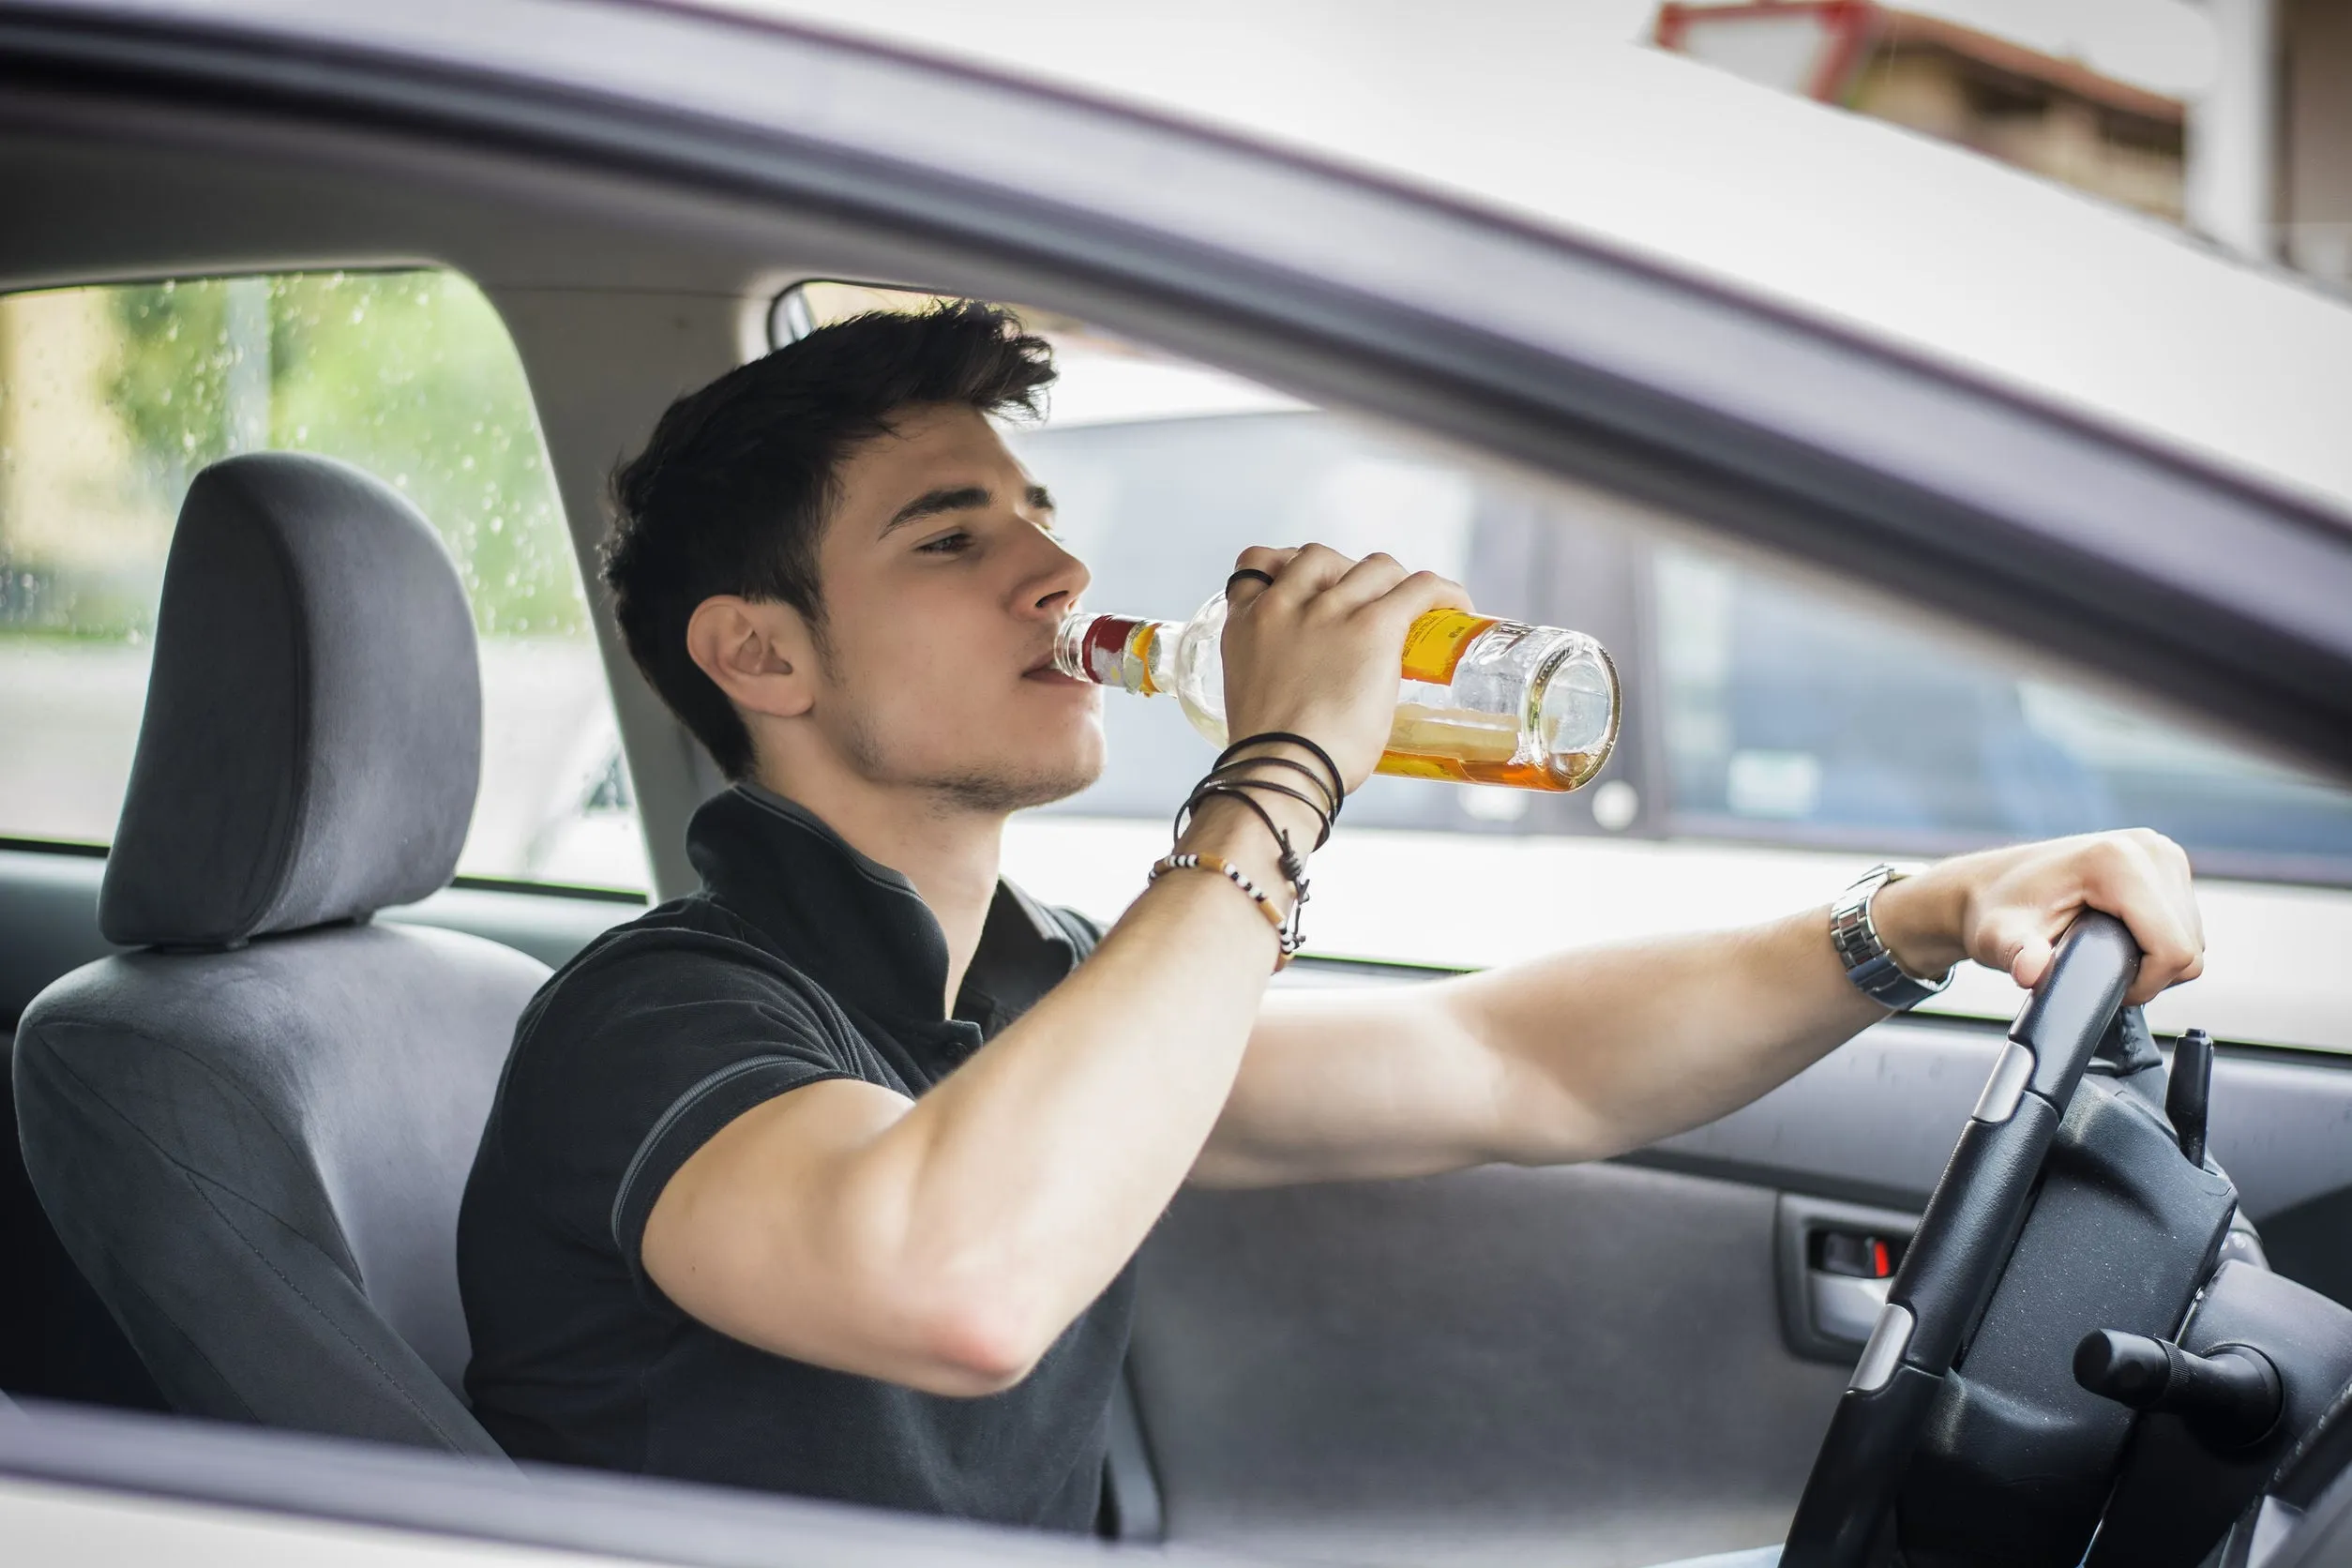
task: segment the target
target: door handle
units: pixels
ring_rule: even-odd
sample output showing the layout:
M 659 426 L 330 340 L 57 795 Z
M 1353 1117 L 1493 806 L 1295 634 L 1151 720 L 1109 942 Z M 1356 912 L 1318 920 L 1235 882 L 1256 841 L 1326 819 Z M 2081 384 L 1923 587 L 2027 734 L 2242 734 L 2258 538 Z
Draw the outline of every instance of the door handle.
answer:
M 1918 1221 L 1917 1214 L 1785 1194 L 1778 1199 L 1775 1225 L 1776 1273 L 1784 1338 L 1792 1353 L 1807 1358 L 1850 1365 L 1874 1329 Z
M 1806 1281 L 1811 1328 L 1818 1336 L 1839 1342 L 1857 1352 L 1868 1338 L 1888 1298 L 1892 1277 L 1871 1279 L 1833 1274 L 1810 1269 Z

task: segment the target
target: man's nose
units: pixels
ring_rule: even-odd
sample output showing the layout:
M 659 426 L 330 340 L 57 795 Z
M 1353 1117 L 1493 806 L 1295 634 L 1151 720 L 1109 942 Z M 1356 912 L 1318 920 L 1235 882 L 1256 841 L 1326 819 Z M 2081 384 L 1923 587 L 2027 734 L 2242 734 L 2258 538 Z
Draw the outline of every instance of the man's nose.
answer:
M 1091 582 L 1091 573 L 1083 562 L 1062 546 L 1058 540 L 1041 533 L 1040 537 L 1053 557 L 1045 571 L 1034 580 L 1031 602 L 1035 609 L 1060 614 L 1074 605 Z

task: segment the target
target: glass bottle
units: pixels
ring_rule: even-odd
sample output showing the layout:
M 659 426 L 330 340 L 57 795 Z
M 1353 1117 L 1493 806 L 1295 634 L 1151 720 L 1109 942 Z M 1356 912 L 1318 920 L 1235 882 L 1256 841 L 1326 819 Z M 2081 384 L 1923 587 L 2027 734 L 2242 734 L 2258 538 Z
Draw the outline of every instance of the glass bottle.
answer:
M 1400 655 L 1400 686 L 1395 720 L 1376 773 L 1557 792 L 1576 790 L 1598 774 L 1615 746 L 1619 729 L 1619 682 L 1610 657 L 1598 642 L 1585 634 L 1455 611 L 1433 611 L 1413 621 Z M 1184 624 L 1073 610 L 1061 623 L 1055 642 L 1054 666 L 1065 675 L 1144 695 L 1174 694 L 1193 726 L 1219 746 L 1228 743 L 1220 646 L 1228 608 L 1222 592 Z

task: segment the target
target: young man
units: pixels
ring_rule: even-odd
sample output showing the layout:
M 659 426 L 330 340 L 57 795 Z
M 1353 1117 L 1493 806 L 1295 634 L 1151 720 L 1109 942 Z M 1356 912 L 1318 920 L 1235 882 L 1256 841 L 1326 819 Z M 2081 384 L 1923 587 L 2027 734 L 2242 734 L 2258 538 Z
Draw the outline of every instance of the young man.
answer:
M 1008 814 L 1083 789 L 1104 765 L 1097 692 L 1052 671 L 1052 633 L 1089 579 L 1054 534 L 1050 500 L 1002 444 L 988 415 L 1024 409 L 1052 377 L 1048 347 L 1001 315 L 972 306 L 832 325 L 677 402 L 619 480 L 605 575 L 633 657 L 736 784 L 696 813 L 688 839 L 704 888 L 604 936 L 547 985 L 527 1013 L 467 1191 L 459 1241 L 476 1412 L 513 1454 L 1074 1530 L 1095 1518 L 1110 1394 L 1126 1341 L 1134 1255 L 1180 1185 L 1407 1176 L 1490 1162 L 1560 1163 L 1610 1155 L 1721 1115 L 1774 1086 L 1887 1012 L 1849 977 L 1822 906 L 1755 928 L 1609 947 L 1399 990 L 1268 993 L 1277 943 L 1261 906 L 1222 873 L 1181 867 L 1157 877 L 1106 935 L 999 880 L 1000 836 Z M 1230 731 L 1310 737 L 1354 789 L 1382 749 L 1407 625 L 1429 608 L 1468 605 L 1456 584 L 1314 546 L 1244 553 L 1224 647 Z M 1877 888 L 1866 907 L 1896 965 L 1924 978 L 1970 957 L 2032 984 L 2073 914 L 2088 906 L 2121 916 L 2147 953 L 2133 1000 L 2199 972 L 2201 941 L 2185 857 L 2157 835 L 2131 831 L 1965 855 Z M 1280 907 L 1290 897 L 1274 834 L 1313 843 L 1316 756 L 1287 741 L 1252 748 L 1256 776 L 1294 789 L 1207 797 L 1176 848 L 1224 862 Z

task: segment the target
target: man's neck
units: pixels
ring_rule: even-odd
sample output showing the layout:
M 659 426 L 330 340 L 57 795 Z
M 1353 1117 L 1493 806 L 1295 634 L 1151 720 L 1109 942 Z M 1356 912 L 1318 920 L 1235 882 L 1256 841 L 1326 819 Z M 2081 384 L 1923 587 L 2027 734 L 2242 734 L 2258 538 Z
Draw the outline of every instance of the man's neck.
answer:
M 930 790 L 877 786 L 864 779 L 779 776 L 781 770 L 761 769 L 759 783 L 813 812 L 859 853 L 907 877 L 940 924 L 948 954 L 943 1009 L 952 1015 L 963 977 L 975 953 L 997 886 L 1004 817 L 974 812 Z

